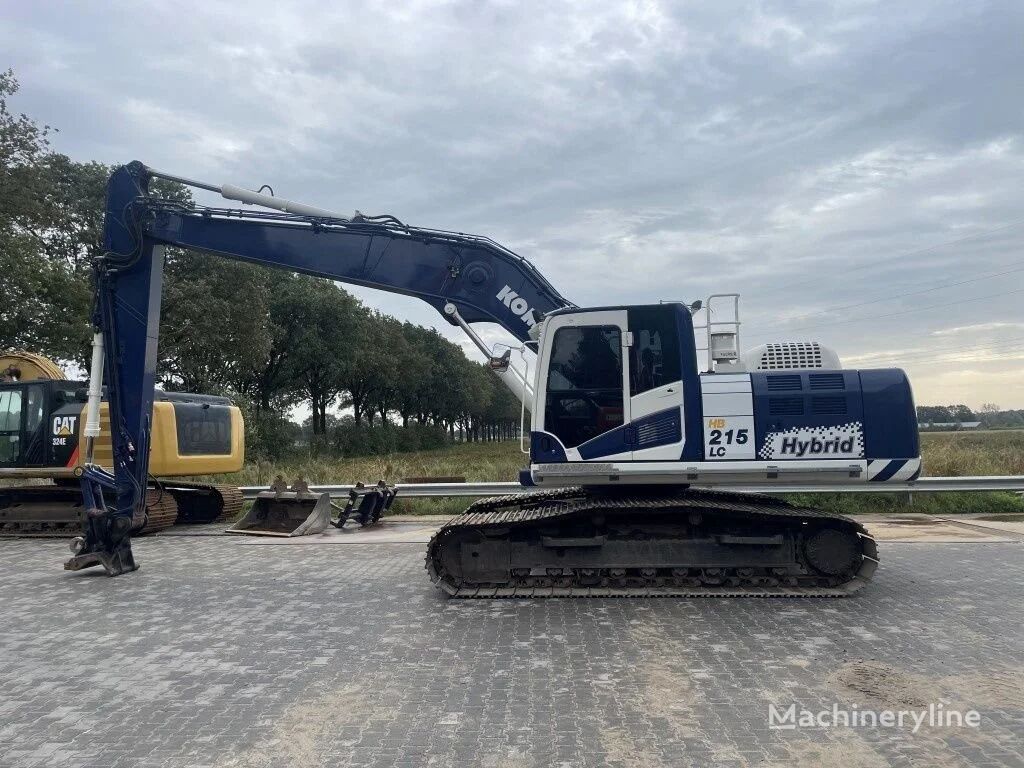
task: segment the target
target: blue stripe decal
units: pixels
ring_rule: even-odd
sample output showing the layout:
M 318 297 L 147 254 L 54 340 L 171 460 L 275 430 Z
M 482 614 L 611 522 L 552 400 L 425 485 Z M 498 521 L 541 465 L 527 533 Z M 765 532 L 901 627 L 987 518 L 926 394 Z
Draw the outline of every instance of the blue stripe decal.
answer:
M 622 453 L 678 443 L 682 440 L 680 408 L 676 406 L 671 408 L 649 414 L 624 425 L 617 427 L 578 446 L 580 456 L 584 461 Z
M 890 460 L 886 467 L 873 477 L 870 480 L 882 482 L 888 480 L 902 468 L 906 462 L 906 460 Z

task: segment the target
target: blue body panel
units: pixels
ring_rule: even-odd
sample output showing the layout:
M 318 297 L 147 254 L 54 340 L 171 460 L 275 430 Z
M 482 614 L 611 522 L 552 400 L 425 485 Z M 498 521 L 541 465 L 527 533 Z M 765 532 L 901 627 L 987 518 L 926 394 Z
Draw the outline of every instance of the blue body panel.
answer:
M 912 459 L 920 456 L 916 415 L 910 383 L 903 371 L 896 369 L 826 371 L 828 370 L 760 372 L 751 373 L 758 456 L 764 459 L 768 435 L 804 430 L 805 438 L 816 430 L 823 434 L 845 434 L 853 437 L 856 456 L 866 459 Z M 814 457 L 829 458 L 828 453 Z
M 920 455 L 915 407 L 909 381 L 903 371 L 896 369 L 870 370 L 786 370 L 749 373 L 755 437 L 754 459 L 773 462 L 798 459 L 854 459 L 891 461 L 891 466 L 871 473 L 870 480 L 886 481 Z M 680 441 L 682 427 L 679 408 L 668 408 L 617 427 L 577 447 L 582 460 L 589 461 Z M 685 448 L 679 460 L 705 461 L 699 386 L 684 386 L 686 417 Z M 557 463 L 569 460 L 557 439 L 544 431 L 531 433 L 531 460 L 535 463 Z
M 681 423 L 679 407 L 676 407 L 650 414 L 604 433 L 578 447 L 581 458 L 587 460 L 675 443 L 681 440 Z
M 803 428 L 810 429 L 863 423 L 863 414 L 859 375 L 857 370 L 826 371 L 822 370 L 756 372 L 750 373 L 757 440 L 756 453 L 760 457 L 765 447 L 766 438 L 770 433 Z
M 532 463 L 558 463 L 567 461 L 567 457 L 561 443 L 555 436 L 543 431 L 531 431 L 530 452 L 530 458 Z
M 692 317 L 688 309 L 683 306 L 677 306 L 676 311 L 677 325 L 681 351 L 681 369 L 683 386 L 684 434 L 686 438 L 680 458 L 684 461 L 699 461 L 704 460 L 702 400 Z
M 920 455 L 919 437 L 915 406 L 909 381 L 905 373 L 898 369 L 879 369 L 875 370 L 863 370 L 859 372 L 863 402 L 865 430 L 865 447 L 868 457 L 891 458 L 916 457 Z

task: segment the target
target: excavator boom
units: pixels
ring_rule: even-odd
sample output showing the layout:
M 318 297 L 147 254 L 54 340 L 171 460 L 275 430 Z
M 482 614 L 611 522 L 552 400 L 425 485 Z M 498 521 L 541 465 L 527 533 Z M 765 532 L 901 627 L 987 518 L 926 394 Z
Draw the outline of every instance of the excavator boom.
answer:
M 105 255 L 95 265 L 96 298 L 94 320 L 99 366 L 93 365 L 94 384 L 102 374 L 109 392 L 114 472 L 87 465 L 81 482 L 88 509 L 86 536 L 77 541 L 68 570 L 103 565 L 111 575 L 135 569 L 128 536 L 139 524 L 147 483 L 165 246 L 186 248 L 339 281 L 414 296 L 436 308 L 449 322 L 462 326 L 482 349 L 487 350 L 469 325 L 484 321 L 498 324 L 524 344 L 547 312 L 572 307 L 527 260 L 486 237 L 407 226 L 393 217 L 339 216 L 331 212 L 226 185 L 218 186 L 160 173 L 135 161 L 116 170 L 108 181 L 104 235 Z M 280 209 L 267 211 L 186 205 L 149 195 L 149 183 L 158 176 L 222 194 L 226 197 Z M 529 381 L 505 361 L 494 358 L 494 368 L 516 394 L 530 400 Z M 116 491 L 113 509 L 104 507 L 102 488 Z

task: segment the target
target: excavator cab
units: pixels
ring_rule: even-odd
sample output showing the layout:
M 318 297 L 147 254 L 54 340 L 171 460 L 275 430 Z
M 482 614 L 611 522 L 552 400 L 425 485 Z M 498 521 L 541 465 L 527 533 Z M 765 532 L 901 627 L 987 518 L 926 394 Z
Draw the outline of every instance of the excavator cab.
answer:
M 64 466 L 70 452 L 61 449 L 77 446 L 76 428 L 81 405 L 77 400 L 77 391 L 72 382 L 38 380 L 34 381 L 8 381 L 0 384 L 0 476 L 36 476 L 35 468 Z

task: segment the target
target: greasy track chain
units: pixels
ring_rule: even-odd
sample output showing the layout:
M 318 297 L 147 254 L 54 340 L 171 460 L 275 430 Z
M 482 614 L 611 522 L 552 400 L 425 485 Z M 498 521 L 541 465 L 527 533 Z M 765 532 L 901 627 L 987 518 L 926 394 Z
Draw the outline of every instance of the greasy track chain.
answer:
M 41 502 L 51 501 L 55 506 L 67 509 L 67 517 L 62 520 L 5 520 L 0 517 L 0 535 L 24 537 L 64 537 L 81 535 L 83 531 L 82 515 L 84 511 L 80 489 L 76 486 L 38 485 L 13 488 L 22 499 L 34 496 Z M 173 496 L 155 487 L 147 490 L 147 501 L 146 505 L 147 519 L 144 527 L 132 535 L 144 535 L 157 532 L 174 525 L 178 517 L 178 506 Z M 1 497 L 5 489 L 0 489 Z
M 188 524 L 232 522 L 241 514 L 244 504 L 244 499 L 241 492 L 236 486 L 219 484 L 205 484 L 174 480 L 167 480 L 162 483 L 177 500 L 179 509 L 179 523 Z M 205 497 L 197 510 L 191 509 L 190 501 L 195 497 L 190 491 L 205 492 Z
M 532 597 L 840 597 L 856 593 L 869 582 L 877 566 L 877 548 L 874 540 L 863 526 L 851 518 L 810 508 L 793 506 L 778 498 L 756 494 L 686 490 L 660 496 L 593 495 L 580 488 L 566 488 L 483 499 L 474 503 L 435 534 L 428 545 L 426 567 L 432 581 L 450 596 L 463 598 Z M 686 577 L 669 584 L 671 577 L 625 578 L 622 584 L 552 586 L 552 577 L 520 577 L 515 585 L 460 584 L 443 568 L 440 551 L 447 539 L 462 531 L 506 526 L 523 527 L 539 521 L 597 513 L 658 511 L 727 513 L 732 519 L 774 518 L 791 522 L 795 520 L 822 522 L 857 533 L 862 543 L 862 562 L 857 573 L 844 581 L 821 576 L 797 577 L 797 584 L 773 585 L 764 583 L 763 576 L 746 577 L 738 572 L 748 569 L 722 569 L 721 584 L 693 584 L 694 578 Z

